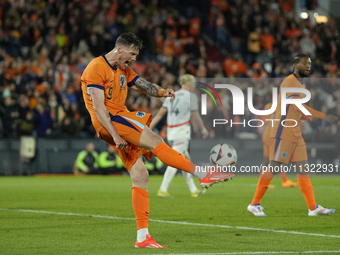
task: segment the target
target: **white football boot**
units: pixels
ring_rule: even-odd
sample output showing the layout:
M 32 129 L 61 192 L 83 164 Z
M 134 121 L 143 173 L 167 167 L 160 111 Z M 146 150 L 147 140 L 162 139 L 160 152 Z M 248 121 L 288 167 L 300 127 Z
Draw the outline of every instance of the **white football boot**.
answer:
M 319 205 L 318 204 L 316 209 L 312 211 L 313 210 L 308 209 L 308 216 L 313 216 L 328 215 L 335 212 L 335 209 L 328 209 L 323 207 Z
M 247 208 L 248 212 L 252 213 L 254 216 L 258 216 L 262 217 L 260 216 L 264 217 L 268 215 L 264 214 L 263 209 L 263 207 L 259 204 L 255 204 L 253 207 L 250 203 Z

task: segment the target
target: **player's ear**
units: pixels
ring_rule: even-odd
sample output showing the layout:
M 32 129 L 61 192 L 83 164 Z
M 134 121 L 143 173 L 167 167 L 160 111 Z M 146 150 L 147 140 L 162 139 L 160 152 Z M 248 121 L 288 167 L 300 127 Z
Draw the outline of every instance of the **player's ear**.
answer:
M 123 46 L 122 45 L 118 45 L 117 50 L 120 55 L 123 51 Z

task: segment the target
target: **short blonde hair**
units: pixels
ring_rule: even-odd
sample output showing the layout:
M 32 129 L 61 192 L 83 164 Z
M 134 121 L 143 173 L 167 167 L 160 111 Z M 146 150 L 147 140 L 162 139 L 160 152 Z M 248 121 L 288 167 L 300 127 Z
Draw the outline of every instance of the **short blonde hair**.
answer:
M 182 86 L 188 83 L 190 80 L 196 78 L 192 75 L 188 74 L 183 74 L 185 75 L 180 76 L 178 80 L 180 85 Z

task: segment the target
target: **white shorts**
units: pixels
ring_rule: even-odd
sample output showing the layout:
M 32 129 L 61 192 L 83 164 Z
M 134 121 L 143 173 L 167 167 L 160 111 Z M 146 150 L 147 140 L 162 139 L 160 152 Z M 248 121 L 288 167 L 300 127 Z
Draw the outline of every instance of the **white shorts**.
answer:
M 181 138 L 183 139 L 170 140 L 169 142 L 171 147 L 175 150 L 184 155 L 187 155 L 185 154 L 190 152 L 188 152 L 189 146 L 189 140 L 187 139 L 185 139 Z

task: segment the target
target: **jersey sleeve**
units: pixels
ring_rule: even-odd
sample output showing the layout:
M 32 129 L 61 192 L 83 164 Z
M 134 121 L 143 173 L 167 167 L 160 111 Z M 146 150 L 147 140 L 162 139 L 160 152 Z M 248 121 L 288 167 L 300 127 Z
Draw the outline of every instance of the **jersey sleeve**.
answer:
M 264 110 L 268 110 L 272 107 L 272 103 L 267 103 L 264 108 Z M 266 118 L 264 119 L 271 118 L 273 114 L 270 114 L 263 117 Z
M 127 79 L 127 83 L 128 87 L 130 87 L 134 85 L 136 81 L 140 76 L 135 73 L 130 67 L 126 67 Z
M 325 115 L 325 114 L 310 107 L 305 104 L 302 104 L 302 106 L 306 108 L 312 115 L 311 116 L 316 118 L 323 119 L 324 119 Z M 297 87 L 296 84 L 292 78 L 288 78 L 282 83 L 281 87 Z M 296 99 L 301 98 L 300 94 L 295 92 L 291 92 L 286 94 L 289 99 Z M 303 114 L 303 112 L 294 104 L 292 104 L 293 109 Z
M 98 88 L 104 90 L 105 85 L 107 78 L 106 80 L 106 75 L 105 68 L 103 68 L 103 65 L 99 62 L 95 62 L 87 69 L 84 72 L 82 78 L 82 80 L 86 82 L 87 88 Z
M 297 88 L 299 87 L 295 78 L 286 78 L 282 83 L 280 87 L 280 95 L 281 93 L 281 88 L 285 87 L 286 88 Z M 286 95 L 287 98 L 293 98 L 295 95 L 295 98 L 301 98 L 299 94 L 300 93 L 294 92 L 287 92 Z
M 271 108 L 272 104 L 273 103 L 267 103 L 264 108 L 264 110 L 269 110 Z
M 322 119 L 324 119 L 326 115 L 325 113 L 318 111 L 304 104 L 301 105 L 306 108 L 311 114 L 311 117 Z M 295 110 L 301 112 L 303 115 L 303 113 L 296 105 L 292 105 L 294 109 Z M 307 118 L 308 119 L 309 115 Z
M 169 111 L 170 105 L 170 99 L 171 98 L 167 97 L 164 102 L 162 106 L 163 107 L 168 109 Z
M 301 120 L 309 120 L 309 116 L 307 116 L 303 114 L 302 113 Z
M 193 111 L 197 111 L 198 109 L 198 101 L 197 97 L 194 93 L 190 93 L 190 110 Z

